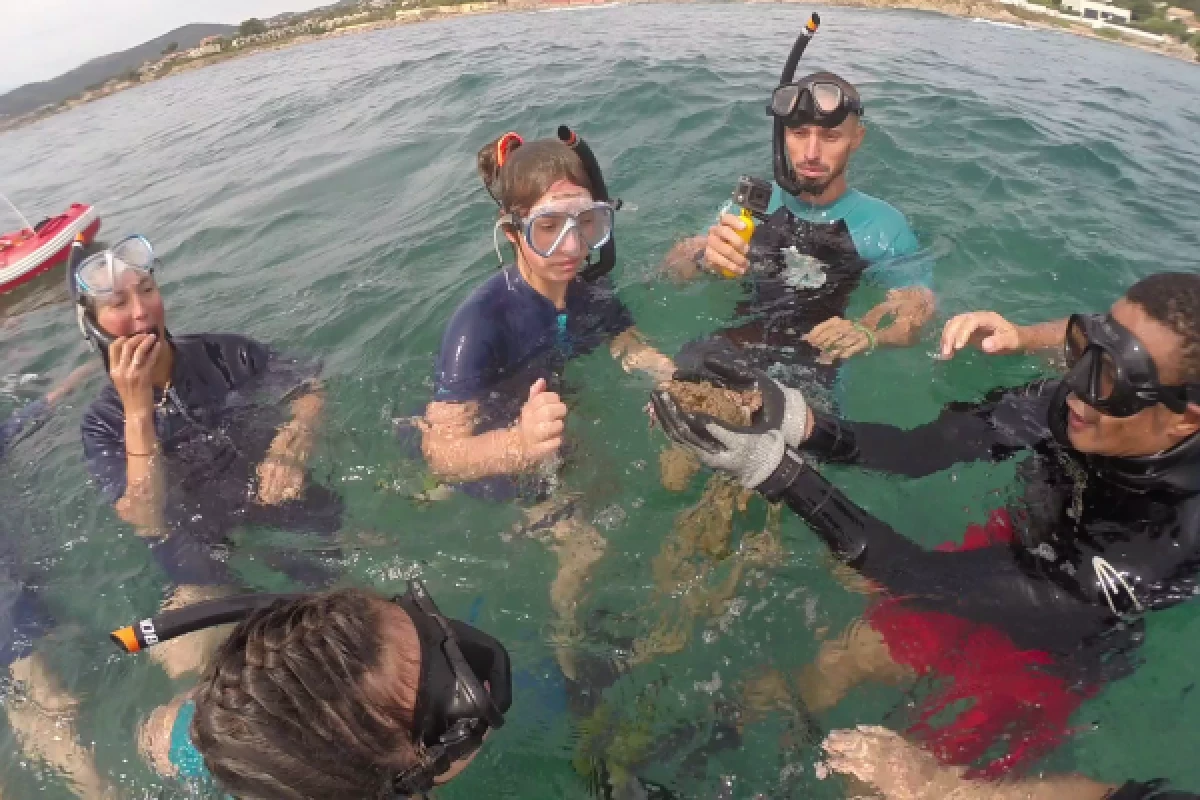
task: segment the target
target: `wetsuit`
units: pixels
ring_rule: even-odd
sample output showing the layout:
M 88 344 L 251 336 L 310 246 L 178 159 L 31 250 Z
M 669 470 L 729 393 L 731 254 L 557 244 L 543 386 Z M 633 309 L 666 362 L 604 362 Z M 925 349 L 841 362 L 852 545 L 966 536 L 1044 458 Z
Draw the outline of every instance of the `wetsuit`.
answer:
M 528 284 L 514 265 L 507 265 L 471 293 L 456 310 L 445 330 L 436 366 L 434 401 L 450 403 L 479 403 L 475 435 L 510 426 L 518 418 L 532 384 L 543 377 L 552 391 L 561 391 L 561 374 L 568 359 L 588 353 L 633 326 L 634 320 L 606 279 L 589 282 L 577 278 L 569 285 L 563 312 Z M 538 493 L 509 475 L 459 485 L 471 494 L 497 500 Z
M 711 352 L 712 347 L 726 348 L 725 342 L 739 346 L 761 370 L 782 365 L 800 373 L 784 381 L 792 385 L 831 386 L 837 372 L 834 366 L 815 364 L 820 351 L 801 340 L 813 327 L 833 317 L 845 316 L 851 295 L 864 277 L 888 289 L 910 286 L 930 287 L 932 276 L 929 260 L 910 257 L 918 251 L 918 242 L 903 215 L 888 203 L 851 188 L 832 204 L 816 207 L 774 186 L 765 221 L 758 223 L 750 243 L 750 267 L 745 281 L 750 296 L 737 307 L 738 324 L 719 333 L 720 342 L 704 345 L 701 352 Z M 698 344 L 692 343 L 681 354 L 682 364 L 687 365 Z
M 341 528 L 342 498 L 308 479 L 301 498 L 270 507 L 253 501 L 256 470 L 280 426 L 287 422 L 285 397 L 316 375 L 313 367 L 280 357 L 252 339 L 234 335 L 205 334 L 171 337 L 175 361 L 168 390 L 155 390 L 155 425 L 166 463 L 168 489 L 165 511 L 168 535 L 151 541 L 153 553 L 170 578 L 178 584 L 237 585 L 222 557 L 230 533 L 239 526 L 256 525 L 331 534 Z M 92 476 L 106 500 L 114 504 L 126 490 L 125 418 L 123 404 L 114 386 L 110 382 L 85 413 L 82 424 L 84 453 Z M 315 586 L 327 584 L 333 575 L 315 562 L 281 550 L 263 554 L 265 563 L 304 583 Z
M 1008 753 L 992 761 L 982 773 L 995 775 L 1055 746 L 1076 707 L 1103 682 L 1128 673 L 1134 666 L 1134 650 L 1143 637 L 1143 622 L 1132 613 L 1171 606 L 1194 596 L 1200 564 L 1200 449 L 1188 442 L 1150 472 L 1137 460 L 1083 456 L 1065 444 L 1065 395 L 1058 382 L 1039 382 L 1020 389 L 996 392 L 980 404 L 950 404 L 935 421 L 908 431 L 886 425 L 846 422 L 818 412 L 806 453 L 830 460 L 913 477 L 928 475 L 966 461 L 993 461 L 1028 452 L 1019 467 L 1021 494 L 982 526 L 973 526 L 963 543 L 925 550 L 861 508 L 812 469 L 799 468 L 790 455 L 764 490 L 785 501 L 842 557 L 892 596 L 869 611 L 866 619 L 883 636 L 894 660 L 919 673 L 950 678 L 924 707 L 913 732 L 949 763 L 974 763 L 1002 736 L 1009 736 Z M 933 718 L 965 699 L 975 703 L 951 724 L 938 729 Z
M 17 552 L 17 532 L 9 529 L 9 523 L 16 515 L 10 509 L 0 517 L 0 667 L 6 668 L 31 652 L 33 642 L 53 626 L 53 619 L 38 597 L 34 588 L 27 583 L 27 576 L 17 566 L 22 562 Z M 51 408 L 45 400 L 37 400 L 14 414 L 0 426 L 0 461 L 4 458 L 10 446 L 25 429 L 41 425 Z

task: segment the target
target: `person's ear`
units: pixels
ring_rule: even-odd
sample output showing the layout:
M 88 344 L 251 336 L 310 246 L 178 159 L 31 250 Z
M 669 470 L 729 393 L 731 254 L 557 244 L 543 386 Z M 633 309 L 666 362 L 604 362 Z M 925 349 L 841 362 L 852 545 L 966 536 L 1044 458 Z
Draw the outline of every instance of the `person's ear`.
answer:
M 856 115 L 852 115 L 855 119 L 851 141 L 853 150 L 857 150 L 861 145 L 864 139 L 866 130 L 866 126 L 862 119 Z

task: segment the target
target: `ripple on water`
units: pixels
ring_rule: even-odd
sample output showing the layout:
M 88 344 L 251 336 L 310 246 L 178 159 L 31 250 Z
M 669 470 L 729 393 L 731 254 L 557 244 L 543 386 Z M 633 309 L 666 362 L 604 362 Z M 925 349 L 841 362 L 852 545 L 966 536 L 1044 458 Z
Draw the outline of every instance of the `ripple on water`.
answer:
M 544 137 L 566 122 L 589 138 L 615 192 L 633 208 L 618 217 L 621 292 L 646 336 L 669 352 L 727 320 L 739 293 L 731 281 L 670 286 L 655 269 L 670 242 L 705 229 L 741 174 L 770 176 L 769 121 L 762 108 L 806 9 L 788 5 L 641 6 L 559 14 L 507 14 L 406 26 L 253 56 L 143 86 L 0 137 L 3 189 L 34 217 L 81 198 L 100 205 L 106 238 L 141 230 L 159 246 L 171 330 L 228 329 L 324 357 L 328 382 L 327 434 L 319 450 L 323 479 L 346 494 L 350 536 L 373 534 L 380 542 L 354 551 L 348 578 L 393 591 L 409 575 L 423 574 L 448 612 L 462 614 L 484 596 L 481 624 L 513 643 L 514 664 L 532 676 L 508 728 L 445 796 L 582 797 L 581 780 L 570 765 L 581 734 L 565 716 L 545 627 L 553 556 L 535 541 L 499 539 L 516 521 L 516 510 L 458 498 L 425 506 L 375 487 L 382 474 L 419 489 L 426 470 L 394 437 L 390 416 L 417 412 L 428 398 L 441 328 L 461 299 L 495 269 L 491 233 L 496 211 L 475 175 L 475 151 L 506 129 Z M 934 265 L 940 318 L 989 306 L 1025 322 L 1106 306 L 1129 281 L 1160 268 L 1196 269 L 1200 203 L 1200 71 L 1160 57 L 1058 34 L 1004 29 L 924 14 L 830 9 L 803 68 L 830 67 L 859 82 L 866 103 L 868 134 L 850 174 L 855 185 L 894 204 L 911 218 Z M 131 772 L 127 784 L 159 797 L 173 794 L 139 768 L 130 742 L 134 723 L 172 689 L 149 663 L 99 656 L 107 629 L 155 606 L 166 584 L 142 545 L 99 504 L 79 457 L 81 398 L 15 449 L 14 487 L 36 561 L 51 570 L 46 591 L 65 627 L 53 652 L 77 692 L 103 767 Z M 661 439 L 645 432 L 644 382 L 625 376 L 602 351 L 570 366 L 570 433 L 582 441 L 568 473 L 596 508 L 621 508 L 587 606 L 621 615 L 622 634 L 646 632 L 655 554 L 679 511 L 699 495 L 669 495 L 632 463 L 655 464 Z M 729 622 L 729 630 L 623 679 L 608 699 L 630 721 L 639 702 L 653 728 L 704 718 L 713 703 L 737 703 L 736 686 L 767 663 L 794 670 L 811 659 L 818 641 L 788 594 L 798 586 L 819 602 L 819 624 L 835 636 L 863 607 L 829 577 L 820 545 L 790 518 L 784 524 L 791 560 L 762 584 L 742 584 L 738 606 L 757 610 Z M 945 403 L 1047 370 L 1039 359 L 929 361 L 933 330 L 916 349 L 878 354 L 846 369 L 847 408 L 858 418 L 925 422 Z M 19 318 L 3 328 L 0 375 L 37 377 L 0 382 L 0 415 L 20 405 L 84 359 L 58 276 L 23 292 Z M 955 538 L 1008 472 L 900 483 L 855 475 L 851 492 L 932 542 Z M 1131 744 L 1114 724 L 1090 734 L 1078 767 L 1097 775 L 1110 759 L 1159 758 L 1163 773 L 1200 784 L 1180 743 L 1150 731 Z M 765 743 L 720 755 L 747 795 L 776 789 L 778 744 L 768 722 L 745 733 Z M 898 692 L 846 700 L 836 719 L 876 721 L 905 700 Z M 61 786 L 57 779 L 5 761 L 2 778 L 30 791 Z M 665 755 L 659 768 L 689 797 L 703 793 L 675 768 L 685 749 Z M 1146 695 L 1131 692 L 1101 710 L 1112 719 L 1135 718 Z M 817 793 L 807 772 L 792 777 L 797 797 Z M 1172 640 L 1184 660 L 1200 659 L 1200 644 Z M 723 681 L 715 696 L 694 689 L 716 672 Z

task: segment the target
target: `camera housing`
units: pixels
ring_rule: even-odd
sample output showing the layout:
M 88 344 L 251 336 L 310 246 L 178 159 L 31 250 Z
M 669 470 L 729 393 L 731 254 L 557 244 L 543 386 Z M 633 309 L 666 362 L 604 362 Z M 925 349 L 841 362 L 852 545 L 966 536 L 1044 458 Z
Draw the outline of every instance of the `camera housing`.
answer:
M 741 176 L 732 195 L 734 203 L 747 210 L 756 217 L 765 220 L 773 190 L 773 186 L 770 182 L 747 176 Z

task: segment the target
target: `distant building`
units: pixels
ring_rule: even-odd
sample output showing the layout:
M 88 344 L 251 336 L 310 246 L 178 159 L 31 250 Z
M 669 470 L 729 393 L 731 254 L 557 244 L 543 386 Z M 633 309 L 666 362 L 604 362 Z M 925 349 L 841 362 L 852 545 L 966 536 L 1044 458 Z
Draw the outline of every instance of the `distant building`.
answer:
M 201 45 L 190 50 L 185 54 L 190 58 L 197 58 L 220 53 L 222 48 L 219 42 L 206 45 Z
M 219 45 L 221 41 L 222 37 L 218 35 L 204 37 L 199 43 L 200 47 L 209 46 L 215 44 Z
M 1166 18 L 1170 20 L 1182 22 L 1186 25 L 1189 32 L 1200 31 L 1200 24 L 1197 19 L 1195 12 L 1189 10 L 1176 7 L 1169 7 L 1166 12 Z
M 1115 6 L 1110 3 L 1097 0 L 1062 0 L 1063 9 L 1079 14 L 1084 20 L 1094 20 L 1127 24 L 1131 22 L 1131 11 Z

